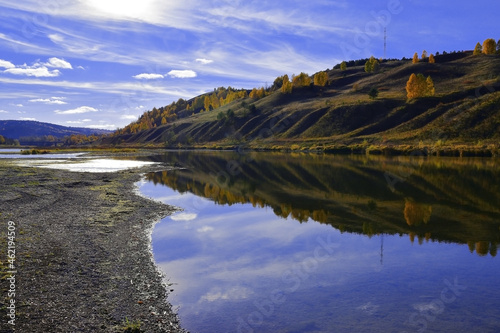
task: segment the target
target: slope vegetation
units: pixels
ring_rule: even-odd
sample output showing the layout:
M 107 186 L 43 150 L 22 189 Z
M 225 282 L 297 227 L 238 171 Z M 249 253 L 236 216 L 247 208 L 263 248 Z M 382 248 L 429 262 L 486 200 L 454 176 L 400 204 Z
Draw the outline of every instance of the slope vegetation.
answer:
M 382 61 L 378 73 L 366 73 L 363 66 L 352 66 L 343 71 L 339 69 L 327 70 L 328 82 L 326 86 L 311 85 L 304 87 L 294 87 L 292 93 L 284 93 L 279 89 L 269 88 L 264 97 L 240 98 L 207 112 L 191 108 L 191 112 L 184 112 L 182 117 L 172 117 L 162 125 L 132 133 L 119 131 L 102 142 L 106 144 L 157 145 L 172 147 L 185 147 L 228 148 L 243 145 L 254 148 L 339 150 L 344 147 L 377 151 L 393 147 L 422 147 L 435 149 L 441 147 L 475 147 L 492 151 L 498 151 L 497 143 L 500 137 L 500 55 L 479 55 L 473 56 L 471 52 L 435 56 L 436 63 L 422 62 L 415 64 L 408 60 Z M 405 86 L 412 73 L 431 76 L 435 86 L 436 96 L 407 100 Z M 375 88 L 379 95 L 373 99 L 368 93 Z M 192 99 L 185 109 L 194 104 Z

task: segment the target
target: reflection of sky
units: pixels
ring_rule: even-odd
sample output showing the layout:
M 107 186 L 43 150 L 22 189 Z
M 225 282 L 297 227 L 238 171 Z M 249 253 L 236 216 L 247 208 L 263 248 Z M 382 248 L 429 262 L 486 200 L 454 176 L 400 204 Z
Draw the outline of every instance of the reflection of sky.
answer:
M 156 225 L 153 235 L 153 248 L 155 259 L 173 285 L 174 293 L 169 296 L 170 303 L 178 307 L 182 325 L 193 332 L 334 332 L 417 331 L 426 324 L 431 332 L 467 331 L 474 332 L 488 321 L 488 327 L 500 327 L 498 306 L 497 300 L 500 295 L 496 281 L 500 268 L 496 258 L 478 256 L 470 253 L 466 245 L 438 243 L 411 244 L 408 236 L 384 236 L 383 266 L 381 262 L 381 236 L 368 237 L 340 232 L 332 227 L 311 221 L 301 224 L 293 220 L 277 218 L 270 209 L 256 208 L 249 204 L 226 206 L 216 205 L 205 199 L 189 194 L 180 194 L 164 186 L 145 183 L 140 189 L 144 194 L 185 209 Z M 467 289 L 457 291 L 458 297 L 450 303 L 439 303 L 447 279 L 453 283 L 456 277 L 459 285 L 465 285 Z

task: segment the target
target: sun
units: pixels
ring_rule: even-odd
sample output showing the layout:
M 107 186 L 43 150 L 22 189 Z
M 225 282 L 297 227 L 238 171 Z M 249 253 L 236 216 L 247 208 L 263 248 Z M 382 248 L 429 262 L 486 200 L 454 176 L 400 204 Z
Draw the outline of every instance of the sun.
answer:
M 153 8 L 152 4 L 156 1 L 154 0 L 87 0 L 88 5 L 97 11 L 115 18 L 132 18 L 141 19 L 145 17 L 150 13 Z

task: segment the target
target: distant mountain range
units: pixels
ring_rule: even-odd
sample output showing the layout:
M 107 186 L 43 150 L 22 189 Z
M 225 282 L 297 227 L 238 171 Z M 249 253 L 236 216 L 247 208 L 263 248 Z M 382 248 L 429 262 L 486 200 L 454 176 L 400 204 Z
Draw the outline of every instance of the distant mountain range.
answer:
M 79 135 L 93 135 L 91 134 L 99 135 L 112 133 L 109 130 L 86 128 L 68 127 L 54 124 L 35 121 L 7 120 L 0 120 L 0 135 L 10 139 L 30 138 L 48 136 L 52 136 L 56 138 L 62 138 L 66 136 L 70 136 L 74 134 Z

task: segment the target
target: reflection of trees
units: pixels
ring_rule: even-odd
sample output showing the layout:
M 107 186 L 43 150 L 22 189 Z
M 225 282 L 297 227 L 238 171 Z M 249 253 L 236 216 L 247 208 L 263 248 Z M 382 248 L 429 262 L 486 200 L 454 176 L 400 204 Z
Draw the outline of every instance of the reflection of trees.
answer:
M 432 206 L 428 205 L 420 204 L 416 203 L 413 199 L 409 198 L 405 198 L 405 202 L 404 215 L 406 222 L 410 226 L 418 226 L 422 223 L 426 224 L 429 222 L 432 212 Z
M 417 163 L 413 160 L 404 158 L 384 159 L 339 156 L 274 154 L 248 154 L 184 152 L 168 154 L 155 160 L 179 165 L 185 168 L 146 175 L 151 182 L 164 184 L 181 193 L 189 192 L 209 199 L 219 204 L 251 203 L 255 207 L 270 207 L 277 216 L 304 222 L 311 220 L 331 225 L 343 232 L 353 232 L 370 236 L 378 234 L 408 234 L 411 240 L 420 243 L 437 240 L 464 244 L 470 241 L 469 247 L 479 255 L 496 255 L 497 247 L 489 243 L 500 242 L 499 222 L 500 210 L 496 204 L 500 198 L 496 180 L 500 177 L 496 164 L 489 160 L 477 160 L 455 159 L 447 161 L 418 159 Z M 395 186 L 396 191 L 392 191 L 386 181 L 385 172 L 396 175 L 406 175 L 403 181 L 399 181 Z M 404 202 L 403 214 L 406 223 L 402 223 L 401 212 L 403 198 Z M 486 244 L 475 244 L 481 241 L 489 241 L 486 251 Z
M 496 242 L 484 241 L 469 241 L 467 242 L 469 249 L 469 251 L 472 253 L 476 252 L 479 256 L 484 256 L 488 255 L 488 253 L 493 257 L 497 256 L 498 247 L 498 243 Z
M 478 241 L 476 242 L 472 241 L 468 241 L 467 243 L 469 247 L 470 252 L 473 253 L 474 251 L 480 256 L 484 256 L 488 255 L 488 252 L 493 258 L 497 255 L 498 248 L 498 244 L 495 242 L 483 241 Z

